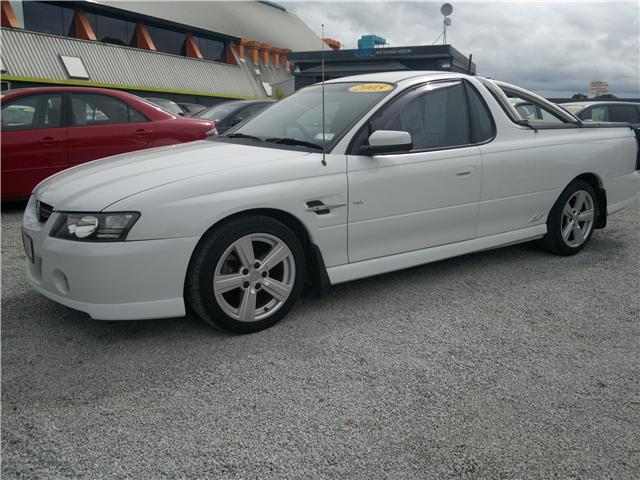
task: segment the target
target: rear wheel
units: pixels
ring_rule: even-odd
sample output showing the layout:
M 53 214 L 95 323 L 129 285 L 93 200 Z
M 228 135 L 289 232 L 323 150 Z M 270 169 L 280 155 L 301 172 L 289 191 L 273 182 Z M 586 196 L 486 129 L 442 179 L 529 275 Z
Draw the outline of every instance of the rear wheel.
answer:
M 597 218 L 598 206 L 597 197 L 591 185 L 582 181 L 574 181 L 562 193 L 554 205 L 547 219 L 547 233 L 540 243 L 543 248 L 553 253 L 566 256 L 578 253 L 590 240 Z
M 269 217 L 251 216 L 235 219 L 208 234 L 196 251 L 189 270 L 185 292 L 189 304 L 198 315 L 206 321 L 221 329 L 238 333 L 251 333 L 270 327 L 287 313 L 299 296 L 304 276 L 304 255 L 299 240 L 287 226 Z

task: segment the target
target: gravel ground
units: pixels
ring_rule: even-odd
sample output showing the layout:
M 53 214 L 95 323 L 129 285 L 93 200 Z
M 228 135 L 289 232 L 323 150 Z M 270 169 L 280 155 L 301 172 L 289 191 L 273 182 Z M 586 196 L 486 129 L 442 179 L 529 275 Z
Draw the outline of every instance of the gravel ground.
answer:
M 616 479 L 639 478 L 640 462 L 640 201 L 635 206 L 611 218 L 608 228 L 595 234 L 585 252 L 570 258 L 555 257 L 524 245 L 471 255 L 338 286 L 319 299 L 305 297 L 281 323 L 267 331 L 248 336 L 222 335 L 195 318 L 129 322 L 101 322 L 52 302 L 30 290 L 23 279 L 19 207 L 2 212 L 2 478 L 164 478 L 389 479 L 432 478 L 542 479 L 553 478 Z

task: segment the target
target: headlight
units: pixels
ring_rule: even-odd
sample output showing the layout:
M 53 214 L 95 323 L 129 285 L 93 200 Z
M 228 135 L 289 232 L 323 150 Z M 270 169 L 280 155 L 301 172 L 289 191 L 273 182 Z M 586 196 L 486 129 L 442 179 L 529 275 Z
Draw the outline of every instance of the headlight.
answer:
M 37 208 L 36 210 L 37 201 L 35 196 L 31 195 L 29 199 L 26 207 L 24 213 L 24 217 L 33 223 L 37 222 Z
M 100 213 L 86 213 L 60 212 L 57 220 L 50 234 L 52 237 L 69 240 L 101 242 L 124 241 L 127 235 L 141 214 L 136 212 Z

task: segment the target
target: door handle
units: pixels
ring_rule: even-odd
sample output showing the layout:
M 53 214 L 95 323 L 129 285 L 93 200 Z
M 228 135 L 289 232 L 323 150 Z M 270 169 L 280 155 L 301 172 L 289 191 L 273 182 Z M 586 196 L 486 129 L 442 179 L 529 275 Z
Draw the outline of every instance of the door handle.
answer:
M 461 178 L 472 176 L 475 172 L 475 168 L 471 167 L 473 168 L 466 169 L 459 171 L 456 173 L 456 177 Z
M 61 141 L 60 139 L 55 139 L 54 137 L 46 136 L 48 137 L 44 137 L 42 140 L 45 145 L 49 145 L 57 143 Z
M 147 135 L 151 133 L 149 130 L 141 129 L 137 129 L 135 132 L 136 135 L 141 136 Z

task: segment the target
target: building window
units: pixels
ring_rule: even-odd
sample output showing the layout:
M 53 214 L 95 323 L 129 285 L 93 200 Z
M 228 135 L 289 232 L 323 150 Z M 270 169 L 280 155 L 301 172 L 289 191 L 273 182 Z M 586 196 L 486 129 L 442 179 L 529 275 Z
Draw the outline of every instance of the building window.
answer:
M 203 59 L 220 62 L 226 62 L 226 56 L 225 45 L 222 41 L 196 36 L 194 35 L 194 39 L 198 46 L 203 57 Z
M 37 1 L 23 1 L 21 4 L 23 9 L 25 29 L 60 36 L 75 37 L 75 9 L 57 4 Z M 100 42 L 123 46 L 136 47 L 136 23 L 132 21 L 123 19 L 100 13 L 85 11 L 86 17 L 96 36 L 96 40 Z M 146 27 L 152 39 L 157 51 L 175 55 L 186 55 L 186 33 L 158 26 L 148 25 Z M 193 38 L 201 52 L 204 60 L 220 62 L 226 62 L 226 43 L 222 40 L 193 35 Z
M 24 27 L 27 30 L 61 36 L 74 36 L 74 9 L 57 5 L 36 1 L 27 1 L 22 3 L 24 18 Z
M 147 28 L 156 48 L 157 51 L 176 55 L 185 55 L 185 47 L 186 35 L 185 33 L 147 25 Z
M 91 13 L 87 12 L 86 15 L 96 35 L 96 39 L 101 42 L 124 46 L 135 46 L 135 32 L 136 24 L 133 22 L 109 16 L 96 13 Z

